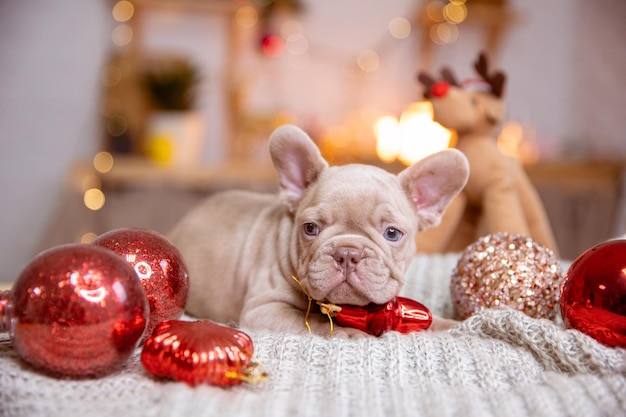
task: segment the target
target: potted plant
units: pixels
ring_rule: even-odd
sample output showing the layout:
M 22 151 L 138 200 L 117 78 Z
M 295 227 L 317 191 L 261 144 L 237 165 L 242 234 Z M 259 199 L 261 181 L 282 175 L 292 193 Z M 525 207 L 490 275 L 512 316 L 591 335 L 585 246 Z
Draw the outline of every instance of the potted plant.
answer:
M 143 73 L 141 78 L 143 87 L 147 93 L 151 111 L 147 121 L 146 132 L 146 153 L 153 160 L 157 162 L 182 166 L 197 165 L 200 161 L 203 130 L 203 122 L 201 116 L 195 110 L 197 87 L 200 80 L 198 70 L 186 60 L 177 59 L 172 60 L 152 62 Z

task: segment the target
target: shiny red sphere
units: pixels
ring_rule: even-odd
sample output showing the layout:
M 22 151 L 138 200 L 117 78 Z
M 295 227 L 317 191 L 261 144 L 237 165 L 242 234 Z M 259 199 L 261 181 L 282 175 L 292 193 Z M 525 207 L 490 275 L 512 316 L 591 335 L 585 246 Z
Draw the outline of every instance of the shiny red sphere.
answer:
M 39 369 L 54 374 L 73 377 L 98 376 L 111 372 L 125 363 L 136 347 L 145 330 L 149 312 L 147 301 L 140 282 L 132 269 L 113 252 L 100 247 L 78 244 L 69 244 L 55 247 L 39 254 L 24 269 L 15 283 L 11 292 L 11 322 L 9 329 L 14 347 L 22 359 Z
M 576 329 L 591 336 L 603 344 L 612 347 L 626 347 L 626 240 L 614 240 L 602 243 L 587 250 L 576 259 L 569 268 L 561 285 L 560 298 L 560 309 L 564 322 L 567 327 Z
M 160 321 L 180 318 L 184 311 L 188 296 L 189 286 L 188 270 L 179 251 L 169 240 L 160 234 L 150 230 L 135 228 L 122 228 L 107 232 L 97 237 L 92 244 L 110 249 L 122 257 L 135 271 L 140 279 L 148 299 L 150 310 L 150 316 L 146 338 Z

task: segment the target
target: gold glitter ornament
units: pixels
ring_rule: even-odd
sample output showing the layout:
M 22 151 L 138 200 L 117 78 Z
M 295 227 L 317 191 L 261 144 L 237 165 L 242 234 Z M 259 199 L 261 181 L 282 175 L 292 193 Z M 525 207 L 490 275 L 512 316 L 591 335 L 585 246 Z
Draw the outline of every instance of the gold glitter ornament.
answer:
M 467 318 L 483 309 L 508 307 L 521 311 L 534 318 L 556 319 L 559 302 L 559 288 L 562 277 L 561 268 L 553 252 L 530 238 L 521 235 L 505 233 L 498 233 L 483 237 L 468 246 L 461 254 L 451 278 L 451 296 L 456 317 L 462 320 Z

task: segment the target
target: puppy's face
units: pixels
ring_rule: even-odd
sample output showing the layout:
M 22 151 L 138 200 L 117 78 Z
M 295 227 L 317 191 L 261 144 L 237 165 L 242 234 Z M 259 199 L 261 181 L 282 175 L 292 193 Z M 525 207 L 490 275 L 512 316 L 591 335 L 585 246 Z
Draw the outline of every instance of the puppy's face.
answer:
M 445 209 L 454 196 L 465 186 L 469 173 L 467 159 L 457 150 L 448 150 L 432 155 L 409 167 L 396 176 L 376 167 L 356 164 L 338 167 L 329 167 L 312 140 L 301 130 L 293 126 L 281 126 L 270 137 L 270 152 L 280 180 L 280 194 L 292 217 L 291 245 L 288 257 L 300 280 L 313 298 L 336 304 L 366 305 L 371 302 L 382 304 L 397 295 L 402 286 L 406 269 L 415 251 L 415 232 L 438 224 Z
M 399 292 L 404 281 L 404 273 L 415 251 L 414 236 L 417 230 L 418 220 L 414 209 L 395 176 L 375 167 L 360 165 L 350 165 L 325 169 L 313 184 L 304 191 L 295 211 L 292 244 L 297 250 L 297 272 L 313 298 L 336 304 L 364 305 L 372 302 L 380 304 L 385 303 Z

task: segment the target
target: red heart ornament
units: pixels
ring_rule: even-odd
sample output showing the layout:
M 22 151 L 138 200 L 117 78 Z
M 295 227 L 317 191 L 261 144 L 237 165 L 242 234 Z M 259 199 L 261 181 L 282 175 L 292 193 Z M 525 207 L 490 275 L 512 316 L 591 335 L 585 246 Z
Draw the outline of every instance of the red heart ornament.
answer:
M 407 333 L 429 329 L 432 322 L 432 316 L 428 308 L 416 301 L 403 297 L 396 297 L 383 305 L 371 304 L 364 306 L 341 305 L 339 311 L 331 314 L 338 324 L 345 327 L 355 328 L 376 336 L 380 336 L 385 332 L 392 330 L 402 333 Z
M 146 370 L 155 376 L 171 378 L 195 386 L 202 383 L 218 385 L 224 387 L 236 385 L 244 381 L 255 383 L 265 378 L 266 374 L 262 370 L 258 361 L 253 357 L 254 349 L 252 340 L 248 335 L 238 330 L 217 324 L 209 320 L 195 321 L 166 320 L 158 324 L 144 345 L 141 356 L 142 363 Z

